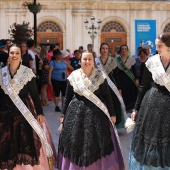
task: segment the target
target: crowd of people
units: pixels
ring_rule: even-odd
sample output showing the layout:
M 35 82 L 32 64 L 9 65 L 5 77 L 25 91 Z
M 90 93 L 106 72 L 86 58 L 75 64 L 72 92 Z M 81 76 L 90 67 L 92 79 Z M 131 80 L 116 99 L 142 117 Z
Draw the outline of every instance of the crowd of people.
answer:
M 126 44 L 121 46 L 118 53 L 115 57 L 109 56 L 109 45 L 106 43 L 102 43 L 99 48 L 99 57 L 93 49 L 92 44 L 88 44 L 85 51 L 82 45 L 72 53 L 67 49 L 60 50 L 59 45 L 53 44 L 49 46 L 35 46 L 35 40 L 29 40 L 20 44 L 12 44 L 10 40 L 0 40 L 0 104 L 0 123 L 0 170 L 52 170 L 57 167 L 60 170 L 125 170 L 125 167 L 117 129 L 121 128 L 125 128 L 125 123 L 128 116 L 126 112 L 132 112 L 131 118 L 135 125 L 130 148 L 129 165 L 129 170 L 170 170 L 169 152 L 170 148 L 170 117 L 168 113 L 170 106 L 170 33 L 162 33 L 156 39 L 156 48 L 157 52 L 151 57 L 148 47 L 144 46 L 139 47 L 136 55 L 129 57 L 129 49 Z M 48 106 L 50 100 L 54 100 L 55 107 L 54 111 L 61 113 L 61 118 L 62 130 L 59 138 L 58 153 L 56 157 L 56 152 L 49 128 L 43 113 L 43 106 Z M 58 106 L 60 98 L 62 103 L 62 107 Z

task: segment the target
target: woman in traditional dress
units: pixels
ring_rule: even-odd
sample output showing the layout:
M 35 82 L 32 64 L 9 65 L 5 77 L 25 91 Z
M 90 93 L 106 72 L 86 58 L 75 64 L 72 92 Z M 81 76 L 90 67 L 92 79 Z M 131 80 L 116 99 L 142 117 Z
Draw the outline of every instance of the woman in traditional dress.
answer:
M 48 160 L 43 148 L 44 146 L 48 149 L 43 143 L 41 143 L 37 132 L 43 132 L 39 125 L 44 125 L 45 120 L 37 89 L 35 75 L 32 70 L 26 67 L 21 64 L 22 56 L 21 52 L 21 48 L 18 44 L 14 44 L 9 47 L 8 57 L 9 65 L 5 67 L 0 70 L 0 170 L 51 170 L 48 164 Z M 32 123 L 33 120 L 34 122 L 32 125 L 36 126 L 37 131 L 33 130 L 33 129 L 29 123 Z M 28 122 L 24 116 L 25 114 L 29 120 Z M 28 107 L 32 112 L 32 113 L 27 109 Z M 36 113 L 35 114 L 34 107 L 35 106 Z M 32 115 L 33 114 L 32 118 L 28 115 Z M 47 136 L 51 139 L 52 141 L 51 136 Z M 30 99 L 29 95 L 31 96 L 32 100 Z M 33 118 L 35 117 L 38 122 Z M 34 103 L 33 106 L 32 99 Z
M 135 64 L 135 59 L 129 56 L 128 53 L 128 46 L 126 45 L 122 45 L 120 48 L 120 55 L 116 57 L 116 61 L 119 69 L 119 77 L 121 89 L 123 99 L 127 110 L 133 109 L 137 96 L 138 90 L 136 82 L 136 76 L 134 64 Z
M 110 79 L 115 87 L 114 89 L 110 87 L 112 86 L 109 83 L 111 95 L 115 111 L 116 115 L 116 127 L 119 128 L 124 128 L 125 119 L 124 116 L 123 112 L 123 108 L 121 108 L 121 104 L 122 103 L 124 108 L 124 103 L 121 96 L 121 100 L 122 100 L 120 104 L 120 102 L 118 98 L 119 97 L 120 99 L 121 91 L 120 83 L 118 75 L 118 69 L 117 64 L 114 58 L 113 57 L 109 57 L 109 45 L 106 43 L 102 43 L 100 46 L 100 57 L 96 57 L 95 60 L 96 67 L 102 71 L 103 69 L 106 74 L 107 78 L 107 80 Z M 115 91 L 116 89 L 117 93 Z
M 116 120 L 112 99 L 110 95 L 110 91 L 107 82 L 102 72 L 94 67 L 94 58 L 92 53 L 87 52 L 82 54 L 81 63 L 81 68 L 74 71 L 71 74 L 68 78 L 68 84 L 63 107 L 64 120 L 63 125 L 63 129 L 60 137 L 59 146 L 59 152 L 58 169 L 61 170 L 117 170 L 124 170 L 124 164 L 119 145 L 117 132 L 116 134 L 111 123 L 115 124 Z
M 159 53 L 155 55 L 147 60 L 145 68 L 141 85 L 139 87 L 139 92 L 132 116 L 132 120 L 136 121 L 136 125 L 134 130 L 131 147 L 130 158 L 129 166 L 130 170 L 170 170 L 170 113 L 169 115 L 170 107 L 170 33 L 163 33 L 158 36 L 156 40 L 156 48 Z

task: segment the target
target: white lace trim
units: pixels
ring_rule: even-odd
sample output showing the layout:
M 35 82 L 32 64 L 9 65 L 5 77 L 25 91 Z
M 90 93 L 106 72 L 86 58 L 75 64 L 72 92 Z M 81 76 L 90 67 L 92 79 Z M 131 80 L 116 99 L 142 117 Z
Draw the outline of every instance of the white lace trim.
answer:
M 74 71 L 75 72 L 77 73 L 75 74 L 81 74 L 84 84 L 88 90 L 90 90 L 92 92 L 96 91 L 99 87 L 101 83 L 102 84 L 104 81 L 104 77 L 103 73 L 99 70 L 95 68 L 94 69 L 91 75 L 88 77 L 84 74 L 81 68 Z M 73 86 L 74 92 L 78 93 L 80 95 L 82 95 L 82 93 L 79 93 L 79 90 L 76 86 L 74 86 L 75 83 L 76 85 L 75 80 L 73 75 L 72 72 L 68 78 L 68 81 L 69 79 L 71 85 Z
M 136 63 L 135 59 L 129 56 L 125 64 L 124 62 L 125 67 L 126 65 L 126 68 L 131 69 L 132 66 Z M 118 68 L 122 70 L 122 68 L 119 62 L 117 62 L 118 66 Z M 118 55 L 117 57 L 119 57 Z M 121 57 L 121 56 L 120 55 L 120 57 Z M 117 60 L 116 59 L 116 61 L 117 61 Z
M 11 77 L 8 70 L 8 78 L 11 85 L 14 90 L 18 95 L 20 91 L 24 86 L 25 85 L 26 85 L 29 80 L 30 82 L 32 78 L 36 76 L 35 75 L 32 71 L 32 70 L 27 67 L 26 67 L 22 65 L 20 65 L 19 69 L 18 69 L 16 74 L 14 76 L 12 80 Z M 9 94 L 6 91 L 6 89 L 4 85 L 3 86 L 2 74 L 2 70 L 0 70 L 0 85 L 3 90 L 4 90 L 5 94 Z
M 102 65 L 107 74 L 108 74 L 112 71 L 117 67 L 117 64 L 114 58 L 112 57 L 108 57 L 108 59 L 105 65 L 101 62 Z M 101 61 L 101 57 L 99 57 L 100 59 Z
M 155 83 L 160 84 L 158 85 L 164 86 L 164 85 L 161 79 L 160 80 L 160 75 L 163 74 L 160 69 L 157 68 L 161 66 L 159 65 L 163 65 L 162 64 L 159 54 L 157 54 L 149 58 L 145 64 L 146 64 L 146 66 L 151 73 L 152 73 L 152 77 Z M 168 78 L 170 78 L 170 65 L 166 71 L 166 75 L 167 73 Z

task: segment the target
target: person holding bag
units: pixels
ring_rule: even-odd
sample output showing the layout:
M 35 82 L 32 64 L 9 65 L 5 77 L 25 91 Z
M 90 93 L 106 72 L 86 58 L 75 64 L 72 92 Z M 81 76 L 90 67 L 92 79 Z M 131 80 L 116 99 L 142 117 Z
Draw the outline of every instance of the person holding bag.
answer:
M 62 112 L 65 118 L 61 118 L 61 122 L 63 122 L 63 128 L 60 136 L 58 150 L 58 169 L 61 170 L 100 170 L 124 170 L 125 168 L 118 135 L 115 126 L 116 118 L 111 96 L 108 84 L 106 79 L 102 72 L 94 67 L 94 58 L 91 52 L 82 53 L 81 62 L 81 68 L 76 70 L 72 72 L 68 78 L 68 83 Z
M 72 68 L 68 62 L 62 60 L 62 52 L 58 49 L 57 49 L 53 51 L 53 55 L 52 60 L 49 64 L 49 77 L 48 75 L 49 81 L 49 85 L 52 85 L 54 90 L 54 102 L 56 106 L 55 109 L 56 112 L 61 112 L 61 111 L 58 105 L 60 97 L 60 93 L 61 91 L 62 99 L 62 104 L 63 102 L 67 85 L 67 72 L 66 70 L 67 68 L 71 70 Z
M 22 58 L 21 47 L 16 44 L 12 44 L 9 48 L 8 57 L 9 65 L 1 69 L 0 70 L 0 130 L 0 169 L 15 170 L 28 170 L 50 170 L 55 168 L 55 159 L 53 156 L 53 152 L 55 156 L 55 150 L 51 148 L 51 147 L 41 126 L 46 124 L 36 85 L 35 75 L 32 70 L 26 67 L 21 64 Z M 53 161 L 53 167 L 48 160 Z M 48 130 L 48 126 L 45 126 L 46 130 Z M 53 141 L 50 141 L 52 144 L 53 146 Z

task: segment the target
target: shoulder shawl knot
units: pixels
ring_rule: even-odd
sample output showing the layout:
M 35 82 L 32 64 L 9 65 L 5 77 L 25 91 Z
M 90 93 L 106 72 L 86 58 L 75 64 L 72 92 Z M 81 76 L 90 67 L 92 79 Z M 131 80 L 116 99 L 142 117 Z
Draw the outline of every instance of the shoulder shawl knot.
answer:
M 131 68 L 136 62 L 134 58 L 129 56 L 125 64 L 124 62 L 125 67 L 126 65 L 126 68 L 131 69 Z M 117 62 L 118 66 L 118 68 L 122 70 L 122 68 L 119 62 Z M 121 56 L 116 56 L 119 57 Z M 116 61 L 117 61 L 117 60 L 116 59 Z
M 87 76 L 83 73 L 82 69 L 78 69 L 72 72 L 68 78 L 66 79 L 68 79 L 70 83 L 73 87 L 74 92 L 79 93 L 77 94 L 82 95 L 82 93 L 78 91 L 82 89 L 79 89 L 79 87 L 77 87 L 76 82 L 78 80 L 76 80 L 74 75 L 77 74 L 82 77 L 83 82 L 86 87 L 86 88 L 92 92 L 96 91 L 99 87 L 101 83 L 102 84 L 103 83 L 105 78 L 104 77 L 103 73 L 99 70 L 95 68 L 94 69 L 91 75 L 89 76 L 91 77 L 85 77 Z
M 114 58 L 112 57 L 108 57 L 108 59 L 105 65 L 102 64 L 104 69 L 108 75 L 111 71 L 113 71 L 117 66 L 117 64 Z M 100 57 L 99 56 L 99 58 L 100 58 Z

